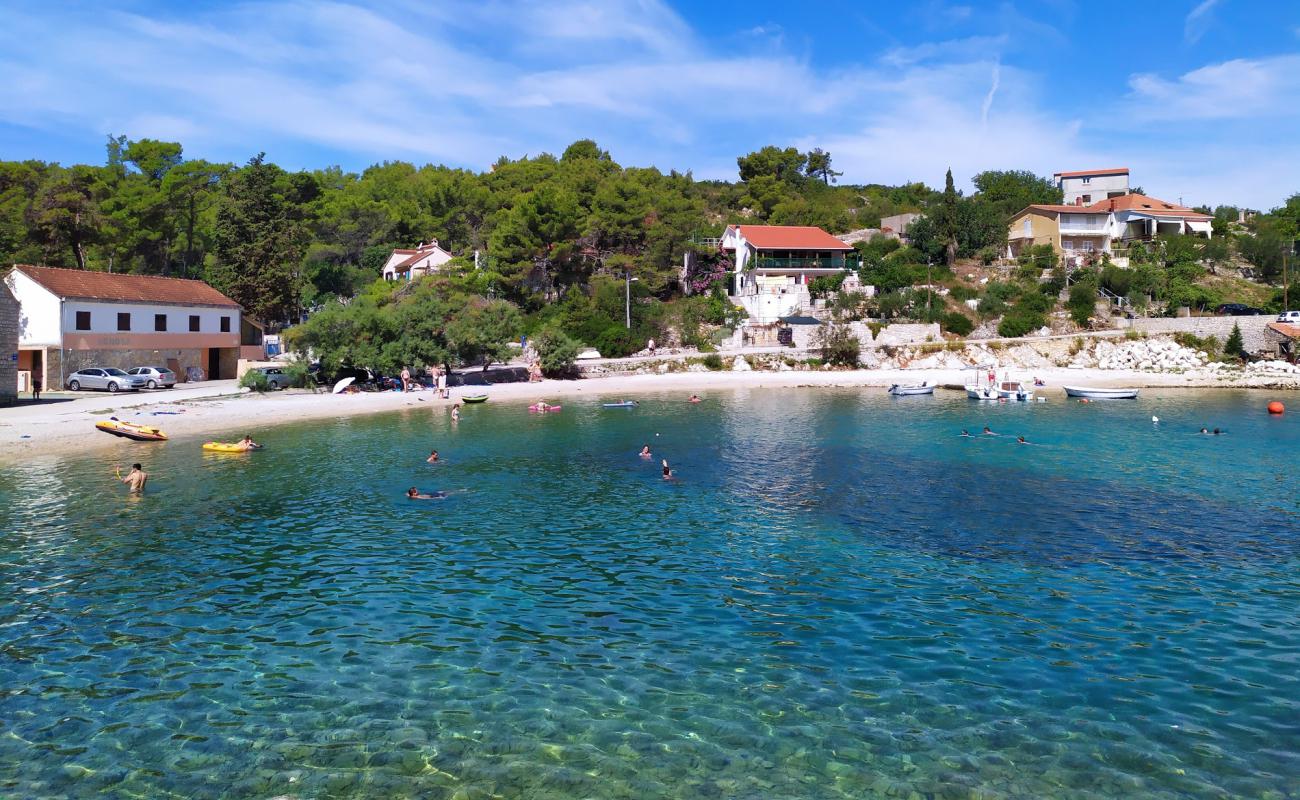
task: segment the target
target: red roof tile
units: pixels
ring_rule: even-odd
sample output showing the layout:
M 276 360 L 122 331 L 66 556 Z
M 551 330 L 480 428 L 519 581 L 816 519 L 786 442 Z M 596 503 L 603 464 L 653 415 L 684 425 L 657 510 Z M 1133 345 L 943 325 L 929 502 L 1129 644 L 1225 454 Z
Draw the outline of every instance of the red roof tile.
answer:
M 1056 213 L 1106 214 L 1116 211 L 1131 211 L 1156 216 L 1166 216 L 1193 219 L 1211 219 L 1211 216 L 1180 205 L 1171 203 L 1141 194 L 1130 193 L 1119 197 L 1104 199 L 1088 205 L 1071 205 L 1037 204 L 1030 205 L 1014 216 L 1019 216 L 1030 209 Z
M 735 226 L 744 238 L 757 249 L 766 250 L 837 250 L 848 251 L 854 248 L 819 228 L 808 226 L 739 225 Z
M 1268 327 L 1292 339 L 1300 339 L 1300 327 L 1285 323 L 1280 323 L 1275 322 L 1268 323 Z
M 14 269 L 21 272 L 57 296 L 64 298 L 149 303 L 233 307 L 240 305 L 201 280 L 195 280 L 24 265 L 15 265 Z
M 1110 169 L 1102 169 L 1064 172 L 1054 173 L 1054 177 L 1078 177 L 1129 174 L 1129 168 L 1114 168 Z

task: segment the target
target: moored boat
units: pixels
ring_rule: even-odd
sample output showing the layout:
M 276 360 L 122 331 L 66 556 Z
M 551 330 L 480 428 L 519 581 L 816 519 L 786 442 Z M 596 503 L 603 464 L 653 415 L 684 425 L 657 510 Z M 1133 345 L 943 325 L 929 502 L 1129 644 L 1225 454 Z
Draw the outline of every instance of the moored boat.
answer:
M 932 395 L 935 387 L 927 382 L 917 385 L 903 385 L 895 384 L 890 386 L 888 393 L 893 396 L 907 396 Z
M 461 402 L 468 404 L 476 404 L 486 402 L 488 399 L 488 395 L 483 395 L 465 396 L 461 398 Z
M 965 387 L 968 398 L 980 400 L 1030 402 L 1034 400 L 1034 391 L 1032 387 L 1027 387 L 1020 381 L 1011 377 L 1009 371 L 1004 370 L 999 379 L 995 367 L 985 366 L 967 368 L 975 370 L 975 382 L 966 382 Z
M 1073 386 L 1063 386 L 1068 397 L 1095 399 L 1134 399 L 1138 396 L 1139 388 L 1108 388 Z
M 167 435 L 157 428 L 119 420 L 114 417 L 107 420 L 95 423 L 95 427 L 100 430 L 113 435 L 138 441 L 163 441 L 168 439 Z

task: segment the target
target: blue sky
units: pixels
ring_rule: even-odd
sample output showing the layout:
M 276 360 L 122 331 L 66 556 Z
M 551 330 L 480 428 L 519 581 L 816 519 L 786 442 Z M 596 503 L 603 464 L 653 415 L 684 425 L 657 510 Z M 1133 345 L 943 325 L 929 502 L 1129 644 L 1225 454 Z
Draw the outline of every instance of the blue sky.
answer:
M 1170 200 L 1270 208 L 1300 189 L 1300 3 L 1227 0 L 972 2 L 664 2 L 660 0 L 555 0 L 527 3 L 481 0 L 338 2 L 334 1 L 31 3 L 0 0 L 0 158 L 101 163 L 107 133 L 182 141 L 188 156 L 240 163 L 260 150 L 290 170 L 338 164 L 350 171 L 393 158 L 484 169 L 498 157 L 561 151 L 574 138 L 593 137 L 622 163 L 692 171 L 699 177 L 736 178 L 735 157 L 768 143 L 829 149 L 846 182 L 941 182 L 949 165 L 961 186 L 982 168 L 1029 169 L 1039 173 L 1126 165 L 1146 192 Z

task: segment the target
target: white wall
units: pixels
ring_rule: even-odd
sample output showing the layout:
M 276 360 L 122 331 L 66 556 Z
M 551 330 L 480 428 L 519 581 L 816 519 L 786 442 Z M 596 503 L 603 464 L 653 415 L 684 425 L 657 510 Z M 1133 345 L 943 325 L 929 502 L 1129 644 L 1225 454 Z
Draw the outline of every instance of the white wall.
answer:
M 79 300 L 69 300 L 64 303 L 62 323 L 64 332 L 73 333 L 118 333 L 117 319 L 119 313 L 131 313 L 131 333 L 155 333 L 154 314 L 167 313 L 167 334 L 191 333 L 189 326 L 189 317 L 197 314 L 200 318 L 200 333 L 206 334 L 221 333 L 220 317 L 230 317 L 229 333 L 240 335 L 240 309 L 232 307 L 221 309 L 216 308 L 164 305 L 102 302 Z M 76 311 L 89 311 L 91 315 L 91 326 L 89 331 L 76 331 Z
M 1110 192 L 1127 192 L 1129 187 L 1129 178 L 1127 174 L 1118 175 L 1090 176 L 1085 184 L 1085 177 L 1074 177 L 1062 178 L 1060 182 L 1064 195 L 1063 202 L 1068 205 L 1074 204 L 1077 199 L 1084 195 L 1091 195 L 1090 204 L 1107 198 Z
M 57 347 L 61 345 L 60 326 L 60 303 L 59 298 L 21 272 L 13 270 L 6 281 L 21 305 L 19 341 L 20 347 Z

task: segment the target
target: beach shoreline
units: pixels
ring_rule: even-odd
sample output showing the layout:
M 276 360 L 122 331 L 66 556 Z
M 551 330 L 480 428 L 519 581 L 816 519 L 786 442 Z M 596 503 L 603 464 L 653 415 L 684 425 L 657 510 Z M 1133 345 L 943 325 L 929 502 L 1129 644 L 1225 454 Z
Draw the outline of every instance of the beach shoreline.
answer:
M 679 392 L 683 401 L 693 393 L 739 389 L 852 388 L 883 389 L 894 384 L 928 383 L 940 387 L 961 387 L 970 372 L 956 369 L 841 370 L 678 372 L 607 376 L 595 378 L 455 387 L 450 399 L 439 399 L 433 391 L 364 393 L 335 395 L 300 390 L 241 395 L 232 383 L 207 396 L 132 395 L 130 405 L 120 405 L 110 413 L 123 420 L 161 427 L 171 438 L 256 436 L 267 427 L 291 423 L 417 409 L 446 414 L 462 396 L 488 393 L 492 402 L 524 405 L 542 400 L 552 402 L 575 397 L 602 397 L 620 400 Z M 0 409 L 0 461 L 12 461 L 31 456 L 99 452 L 125 457 L 134 450 L 143 455 L 147 446 L 95 431 L 93 424 L 110 416 L 102 407 L 111 396 L 92 396 L 68 402 Z M 1050 402 L 1065 402 L 1064 385 L 1153 389 L 1275 389 L 1286 394 L 1300 387 L 1295 377 L 1236 376 L 1049 367 L 1017 375 L 1027 384 L 1036 377 L 1048 384 L 1037 391 Z

